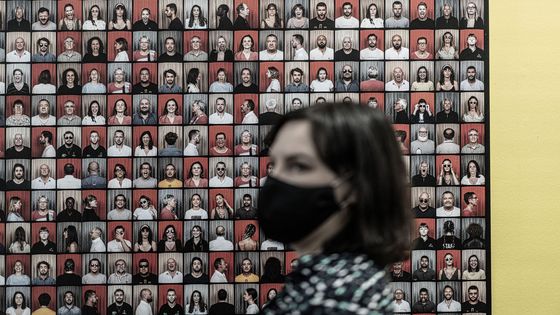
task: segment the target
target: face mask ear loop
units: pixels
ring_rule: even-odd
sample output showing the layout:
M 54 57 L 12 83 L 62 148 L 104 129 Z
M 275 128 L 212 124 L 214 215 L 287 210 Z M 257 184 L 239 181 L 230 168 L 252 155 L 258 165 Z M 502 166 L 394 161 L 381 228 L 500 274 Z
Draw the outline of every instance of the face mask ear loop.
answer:
M 347 173 L 331 182 L 331 186 L 333 190 L 333 194 L 336 188 L 337 188 L 345 182 L 351 179 L 352 178 L 352 174 Z M 343 210 L 348 208 L 352 203 L 350 200 L 351 198 L 351 190 L 345 195 L 349 196 L 343 200 L 339 202 L 337 202 L 338 205 L 340 210 Z

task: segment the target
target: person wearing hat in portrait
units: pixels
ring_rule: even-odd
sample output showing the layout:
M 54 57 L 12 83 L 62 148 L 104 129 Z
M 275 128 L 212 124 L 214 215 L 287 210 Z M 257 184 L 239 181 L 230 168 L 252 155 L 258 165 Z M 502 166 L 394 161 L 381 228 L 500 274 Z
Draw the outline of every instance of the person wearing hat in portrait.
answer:
M 275 99 L 268 99 L 265 103 L 266 112 L 262 113 L 260 116 L 260 123 L 266 125 L 273 125 L 277 123 L 280 119 L 283 116 L 275 111 L 275 110 L 277 106 L 277 100 Z

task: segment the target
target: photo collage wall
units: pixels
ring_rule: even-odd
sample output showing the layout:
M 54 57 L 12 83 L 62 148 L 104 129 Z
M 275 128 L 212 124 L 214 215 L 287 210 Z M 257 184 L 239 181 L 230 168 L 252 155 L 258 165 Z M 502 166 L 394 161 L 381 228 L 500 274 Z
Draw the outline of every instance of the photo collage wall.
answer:
M 259 190 L 273 171 L 264 137 L 286 112 L 334 101 L 342 106 L 367 106 L 383 112 L 393 126 L 409 172 L 412 221 L 410 258 L 388 268 L 397 313 L 490 313 L 488 77 L 488 3 L 484 0 L 15 0 L 0 1 L 0 314 L 28 314 L 49 309 L 59 314 L 161 314 L 256 313 L 282 290 L 284 279 L 297 265 L 298 254 L 289 246 L 268 238 L 260 229 L 257 216 Z

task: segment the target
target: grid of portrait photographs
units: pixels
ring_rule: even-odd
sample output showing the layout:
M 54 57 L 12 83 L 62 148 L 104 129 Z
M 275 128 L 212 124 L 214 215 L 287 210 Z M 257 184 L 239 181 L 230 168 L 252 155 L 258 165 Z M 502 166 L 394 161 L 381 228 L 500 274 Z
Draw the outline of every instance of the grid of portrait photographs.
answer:
M 404 313 L 489 313 L 488 126 L 487 2 L 481 0 L 6 0 L 0 2 L 0 210 L 0 314 L 203 314 L 258 313 L 282 288 L 284 279 L 297 265 L 297 254 L 289 246 L 265 237 L 257 221 L 258 191 L 274 168 L 267 156 L 266 135 L 285 112 L 336 101 L 341 106 L 368 106 L 383 112 L 392 123 L 410 174 L 413 223 L 410 258 L 389 267 L 395 310 Z

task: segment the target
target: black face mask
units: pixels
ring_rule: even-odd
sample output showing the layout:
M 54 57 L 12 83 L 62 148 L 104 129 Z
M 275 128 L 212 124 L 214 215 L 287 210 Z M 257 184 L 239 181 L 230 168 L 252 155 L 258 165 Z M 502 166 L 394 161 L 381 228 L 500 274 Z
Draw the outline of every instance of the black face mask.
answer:
M 317 187 L 298 187 L 268 176 L 265 185 L 261 188 L 259 197 L 258 216 L 259 221 L 264 233 L 268 238 L 285 243 L 291 243 L 301 240 L 317 228 L 333 214 L 341 209 L 335 198 L 333 187 L 329 185 Z

